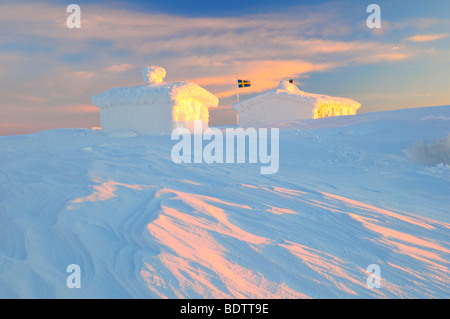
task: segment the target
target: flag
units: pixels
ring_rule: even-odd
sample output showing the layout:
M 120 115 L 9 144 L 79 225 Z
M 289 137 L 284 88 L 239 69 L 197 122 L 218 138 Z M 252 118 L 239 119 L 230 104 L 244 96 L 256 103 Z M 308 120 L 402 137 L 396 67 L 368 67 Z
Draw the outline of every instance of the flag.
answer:
M 251 86 L 251 82 L 247 80 L 238 80 L 238 87 L 240 88 L 249 87 Z

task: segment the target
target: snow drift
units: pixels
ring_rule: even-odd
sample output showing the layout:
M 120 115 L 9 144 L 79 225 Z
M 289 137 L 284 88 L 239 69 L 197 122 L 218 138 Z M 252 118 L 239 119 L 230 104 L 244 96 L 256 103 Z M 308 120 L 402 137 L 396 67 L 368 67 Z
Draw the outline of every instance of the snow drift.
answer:
M 449 133 L 448 123 L 441 118 L 450 118 L 450 106 L 375 113 L 280 123 L 280 169 L 276 175 L 260 175 L 258 164 L 174 164 L 169 157 L 173 143 L 168 136 L 107 136 L 97 129 L 65 129 L 44 131 L 28 135 L 0 137 L 0 298 L 374 298 L 447 298 L 450 294 L 450 245 L 449 241 L 450 169 L 447 165 L 431 166 L 417 165 L 402 152 L 418 140 L 436 140 Z M 81 289 L 69 289 L 66 284 L 67 265 L 78 264 L 81 270 Z M 367 286 L 367 266 L 377 264 L 381 270 L 381 287 L 373 290 Z

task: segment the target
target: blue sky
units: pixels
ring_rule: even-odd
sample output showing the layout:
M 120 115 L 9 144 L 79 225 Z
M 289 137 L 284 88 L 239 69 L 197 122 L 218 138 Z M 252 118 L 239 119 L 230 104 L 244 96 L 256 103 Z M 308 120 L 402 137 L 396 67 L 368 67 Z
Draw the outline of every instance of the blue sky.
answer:
M 91 96 L 112 87 L 142 85 L 141 70 L 145 64 L 161 65 L 167 69 L 167 81 L 194 81 L 219 96 L 221 106 L 228 107 L 236 100 L 234 82 L 236 76 L 252 80 L 252 87 L 242 91 L 241 99 L 274 87 L 282 79 L 293 78 L 301 89 L 310 92 L 353 98 L 363 104 L 359 112 L 367 112 L 400 108 L 450 104 L 449 84 L 450 56 L 450 1 L 297 1 L 174 1 L 0 1 L 0 135 L 26 133 L 38 130 L 62 127 L 82 127 L 99 126 L 98 110 L 92 105 Z M 73 2 L 81 6 L 82 29 L 68 29 L 65 25 L 67 5 Z M 370 2 L 381 6 L 382 28 L 377 30 L 368 29 L 365 22 L 369 14 L 365 9 Z
M 447 18 L 450 7 L 450 2 L 443 0 L 417 1 L 405 0 L 386 0 L 372 1 L 350 0 L 333 1 L 327 0 L 281 0 L 277 1 L 269 0 L 235 0 L 219 1 L 197 0 L 184 1 L 180 0 L 151 1 L 145 0 L 118 1 L 114 0 L 84 0 L 82 1 L 71 1 L 80 5 L 89 4 L 95 4 L 103 6 L 112 6 L 129 10 L 134 10 L 152 12 L 162 12 L 176 15 L 197 17 L 200 16 L 206 17 L 207 16 L 219 17 L 228 16 L 238 16 L 251 14 L 281 12 L 301 6 L 308 7 L 319 6 L 325 4 L 329 4 L 336 7 L 352 7 L 357 11 L 364 10 L 370 3 L 375 3 L 381 6 L 387 19 L 391 20 L 396 19 L 403 19 L 409 17 Z M 53 0 L 52 2 L 56 4 L 67 4 L 67 1 Z
M 98 1 L 83 0 L 76 3 L 82 5 L 87 4 L 108 5 L 129 10 L 152 12 L 162 12 L 176 15 L 196 17 L 207 17 L 239 16 L 243 15 L 270 12 L 282 12 L 290 8 L 296 7 L 300 5 L 307 5 L 309 6 L 331 2 L 327 0 L 304 1 L 294 0 L 275 1 L 271 0 L 248 0 L 244 1 L 240 0 L 215 1 L 195 0 L 186 1 L 176 0 L 158 1 L 138 0 L 126 1 L 104 0 Z M 63 1 L 56 0 L 52 3 L 67 3 Z

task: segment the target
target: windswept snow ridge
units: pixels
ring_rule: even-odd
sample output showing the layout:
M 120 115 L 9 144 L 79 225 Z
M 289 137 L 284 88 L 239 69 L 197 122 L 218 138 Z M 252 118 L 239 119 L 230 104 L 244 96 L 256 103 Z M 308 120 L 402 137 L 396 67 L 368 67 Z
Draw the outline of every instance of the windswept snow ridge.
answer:
M 440 117 L 450 117 L 450 106 L 364 114 L 353 116 L 280 123 L 280 169 L 276 175 L 260 175 L 257 164 L 174 164 L 169 156 L 173 142 L 166 136 L 103 135 L 99 129 L 67 129 L 44 131 L 31 135 L 0 137 L 0 297 L 17 298 L 448 298 L 450 294 L 450 245 L 449 241 L 450 169 L 447 165 L 426 166 L 418 164 L 405 155 L 405 151 L 420 140 L 435 141 L 449 133 L 448 123 Z M 81 269 L 81 288 L 68 289 L 66 267 L 77 263 Z M 368 267 L 372 263 L 381 267 L 381 288 L 367 287 Z

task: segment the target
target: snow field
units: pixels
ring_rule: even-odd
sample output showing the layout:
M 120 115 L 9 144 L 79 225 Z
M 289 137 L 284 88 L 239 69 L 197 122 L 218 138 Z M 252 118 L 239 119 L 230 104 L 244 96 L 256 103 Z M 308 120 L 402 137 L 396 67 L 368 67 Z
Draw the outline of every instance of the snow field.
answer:
M 422 165 L 409 158 L 405 152 L 421 139 L 431 145 L 449 133 L 450 106 L 363 114 L 352 116 L 280 123 L 280 168 L 276 175 L 260 175 L 258 164 L 175 164 L 170 160 L 171 146 L 170 136 L 141 137 L 130 134 L 105 134 L 93 129 L 63 129 L 0 138 L 0 297 L 17 298 L 446 298 L 450 295 L 449 261 L 450 168 L 446 165 Z M 79 264 L 82 272 L 80 289 L 68 289 L 66 267 L 70 264 Z M 381 289 L 370 289 L 366 284 L 369 264 L 378 264 L 381 270 Z

